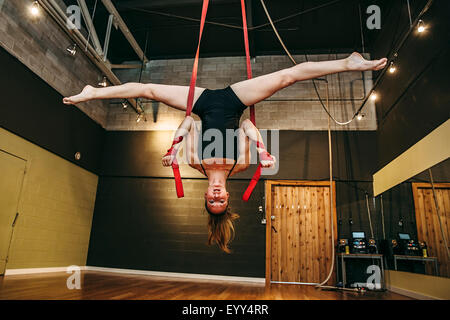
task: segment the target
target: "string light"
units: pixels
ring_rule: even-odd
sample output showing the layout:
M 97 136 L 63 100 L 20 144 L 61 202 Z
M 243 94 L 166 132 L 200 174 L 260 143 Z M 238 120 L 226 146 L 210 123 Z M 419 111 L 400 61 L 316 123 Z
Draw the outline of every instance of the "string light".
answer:
M 418 23 L 417 31 L 420 33 L 421 33 L 425 31 L 425 25 L 423 21 L 424 20 L 419 20 Z
M 391 74 L 395 73 L 397 69 L 396 66 L 395 66 L 393 61 L 391 61 L 389 69 L 389 71 Z
M 34 1 L 30 8 L 30 11 L 33 16 L 37 16 L 40 12 L 39 8 L 39 4 L 38 1 Z

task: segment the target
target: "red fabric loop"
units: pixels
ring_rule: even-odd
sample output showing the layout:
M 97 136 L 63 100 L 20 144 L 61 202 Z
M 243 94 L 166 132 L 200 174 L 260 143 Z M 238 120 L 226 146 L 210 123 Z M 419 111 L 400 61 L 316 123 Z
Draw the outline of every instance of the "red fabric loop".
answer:
M 266 148 L 263 142 L 257 141 L 256 144 L 257 148 L 266 149 Z
M 177 197 L 180 198 L 184 197 L 184 193 L 181 176 L 178 163 L 177 162 L 176 157 L 172 163 L 172 169 L 174 174 Z
M 164 157 L 167 156 L 171 155 L 175 155 L 176 157 L 177 150 L 173 146 L 183 141 L 183 137 L 181 136 L 176 138 L 173 141 L 171 148 L 169 149 L 168 150 Z
M 260 159 L 261 160 L 268 161 L 273 160 L 272 156 L 268 152 L 264 150 L 265 151 L 263 151 L 259 153 Z
M 256 186 L 259 179 L 260 179 L 262 168 L 262 166 L 263 165 L 259 164 L 257 169 L 254 174 L 250 183 L 243 195 L 242 200 L 247 202 L 249 199 L 253 191 Z

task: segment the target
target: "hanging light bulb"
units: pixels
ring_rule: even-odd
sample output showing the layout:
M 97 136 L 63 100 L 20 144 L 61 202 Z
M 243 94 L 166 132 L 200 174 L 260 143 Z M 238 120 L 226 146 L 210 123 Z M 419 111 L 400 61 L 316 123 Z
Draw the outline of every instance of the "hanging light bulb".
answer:
M 372 101 L 376 101 L 378 97 L 375 91 L 373 91 L 370 97 Z
M 75 56 L 76 52 L 77 54 L 76 44 L 75 44 L 68 46 L 66 49 L 66 50 L 70 55 Z
M 105 77 L 103 77 L 102 83 L 101 81 L 98 85 L 102 87 L 107 87 L 108 83 L 107 82 L 107 78 Z
M 389 72 L 393 74 L 397 70 L 395 64 L 394 66 L 394 62 L 392 61 L 391 61 L 389 69 Z
M 140 113 L 137 118 L 136 121 L 138 124 L 143 118 L 143 114 Z
M 364 118 L 364 114 L 360 113 L 358 113 L 357 118 L 358 121 L 360 121 Z
M 423 21 L 424 20 L 420 20 L 418 21 L 417 30 L 420 34 L 421 33 L 425 31 L 425 25 Z
M 38 1 L 34 1 L 30 8 L 30 11 L 33 16 L 37 16 L 38 15 L 40 11 L 39 9 L 40 9 Z
M 128 108 L 128 104 L 127 100 L 124 100 L 122 103 L 122 105 L 123 109 L 127 109 Z

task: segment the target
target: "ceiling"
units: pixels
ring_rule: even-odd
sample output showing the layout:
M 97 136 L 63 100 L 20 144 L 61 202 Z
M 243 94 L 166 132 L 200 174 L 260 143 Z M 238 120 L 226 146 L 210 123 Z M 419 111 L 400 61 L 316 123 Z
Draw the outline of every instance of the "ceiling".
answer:
M 364 23 L 369 15 L 365 13 L 367 7 L 372 4 L 379 4 L 383 13 L 390 10 L 392 1 L 380 0 L 264 0 L 273 20 L 293 16 L 275 24 L 291 53 L 314 53 L 345 52 L 362 49 L 361 24 L 366 52 L 378 36 L 378 31 L 367 30 Z M 149 59 L 160 59 L 193 57 L 197 46 L 202 0 L 113 0 L 114 4 L 134 36 Z M 240 0 L 210 0 L 207 22 L 202 40 L 201 57 L 244 55 Z M 251 55 L 285 54 L 270 26 L 261 4 L 260 0 L 246 0 L 250 42 Z M 112 30 L 108 59 L 113 63 L 119 63 L 139 59 L 119 30 Z M 94 22 L 100 40 L 103 44 L 109 14 L 101 2 L 97 0 Z M 86 0 L 92 14 L 96 0 Z M 66 5 L 76 4 L 76 0 L 65 0 Z

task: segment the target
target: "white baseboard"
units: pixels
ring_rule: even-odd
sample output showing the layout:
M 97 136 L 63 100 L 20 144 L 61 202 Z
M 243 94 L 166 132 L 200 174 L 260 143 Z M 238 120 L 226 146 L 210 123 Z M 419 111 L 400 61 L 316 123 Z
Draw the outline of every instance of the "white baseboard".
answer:
M 6 269 L 5 272 L 5 276 L 14 275 L 34 274 L 43 273 L 65 272 L 67 272 L 68 268 L 69 267 L 51 267 L 49 268 L 33 268 L 13 269 Z M 81 271 L 82 270 L 86 270 L 86 266 L 80 266 Z
M 153 271 L 141 270 L 125 269 L 111 268 L 88 266 L 80 266 L 80 270 L 87 271 L 105 272 L 122 274 L 141 275 L 149 276 L 166 277 L 190 279 L 208 280 L 238 282 L 265 283 L 265 278 L 247 277 L 214 275 L 202 274 L 180 273 L 169 272 Z M 44 273 L 61 272 L 67 272 L 67 267 L 53 267 L 51 268 L 35 268 L 13 269 L 7 269 L 4 276 L 32 274 Z
M 178 273 L 170 272 L 153 271 L 141 270 L 125 269 L 109 268 L 89 266 L 85 266 L 85 270 L 90 271 L 106 272 L 126 274 L 141 275 L 164 277 L 184 278 L 189 279 L 212 280 L 240 282 L 265 283 L 265 278 L 248 277 L 232 276 L 211 275 L 205 274 Z
M 388 288 L 389 291 L 402 295 L 412 298 L 420 300 L 441 300 L 438 298 L 434 297 L 425 295 L 415 292 L 401 288 L 390 286 Z

